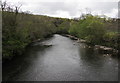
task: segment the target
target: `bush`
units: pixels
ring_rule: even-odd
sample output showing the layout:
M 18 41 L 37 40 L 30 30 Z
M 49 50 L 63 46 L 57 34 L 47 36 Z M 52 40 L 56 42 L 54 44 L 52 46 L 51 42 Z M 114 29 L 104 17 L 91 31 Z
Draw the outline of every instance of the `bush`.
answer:
M 105 35 L 106 30 L 105 25 L 102 21 L 102 19 L 98 18 L 100 17 L 90 15 L 86 15 L 85 18 L 80 20 L 76 23 L 72 23 L 72 24 L 69 30 L 69 33 L 78 37 L 84 39 L 93 44 L 98 44 L 102 43 L 103 37 L 104 33 Z
M 68 25 L 69 21 L 70 20 L 64 19 L 60 19 L 59 17 L 59 20 L 63 23 L 58 23 L 56 27 L 55 22 L 58 22 L 58 20 L 56 20 L 56 18 L 46 16 L 36 15 L 29 14 L 19 13 L 17 15 L 13 12 L 3 11 L 3 22 L 2 20 L 3 26 L 3 34 L 2 38 L 3 40 L 2 44 L 3 48 L 3 59 L 10 58 L 11 58 L 16 55 L 21 55 L 23 52 L 26 46 L 32 42 L 33 41 L 39 39 L 43 39 L 59 31 L 62 32 L 66 33 L 68 31 L 69 23 Z

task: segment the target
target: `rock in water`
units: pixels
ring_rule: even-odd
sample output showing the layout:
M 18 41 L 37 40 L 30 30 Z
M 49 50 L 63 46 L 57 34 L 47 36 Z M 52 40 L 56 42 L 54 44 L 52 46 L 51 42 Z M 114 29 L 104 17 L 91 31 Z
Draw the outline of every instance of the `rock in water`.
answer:
M 51 45 L 44 45 L 42 46 L 49 47 L 53 45 Z

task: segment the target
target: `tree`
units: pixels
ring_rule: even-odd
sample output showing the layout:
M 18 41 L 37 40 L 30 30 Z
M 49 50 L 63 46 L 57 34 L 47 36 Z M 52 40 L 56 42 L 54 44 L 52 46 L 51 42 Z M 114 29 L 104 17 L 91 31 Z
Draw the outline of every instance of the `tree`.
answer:
M 5 1 L 2 3 L 1 4 L 2 11 L 5 11 L 7 4 L 7 2 Z
M 78 37 L 84 39 L 93 44 L 100 44 L 103 40 L 103 35 L 105 34 L 106 28 L 105 30 L 105 25 L 100 17 L 91 15 L 92 14 L 87 14 L 83 16 L 85 18 L 78 21 L 80 22 L 73 22 L 69 30 L 69 33 Z
M 15 14 L 18 14 L 19 10 L 22 5 L 23 4 L 19 4 L 21 5 L 15 6 Z

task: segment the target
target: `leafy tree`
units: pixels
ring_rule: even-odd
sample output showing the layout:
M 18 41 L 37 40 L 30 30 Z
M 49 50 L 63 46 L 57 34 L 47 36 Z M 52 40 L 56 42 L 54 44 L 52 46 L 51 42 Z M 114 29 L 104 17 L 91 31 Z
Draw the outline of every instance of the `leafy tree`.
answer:
M 80 38 L 84 39 L 93 44 L 98 44 L 102 43 L 103 37 L 104 33 L 105 35 L 106 28 L 105 30 L 105 25 L 102 20 L 102 18 L 101 20 L 98 16 L 86 15 L 85 14 L 84 19 L 79 20 L 79 22 L 75 23 L 72 24 L 69 30 L 69 33 L 74 35 Z

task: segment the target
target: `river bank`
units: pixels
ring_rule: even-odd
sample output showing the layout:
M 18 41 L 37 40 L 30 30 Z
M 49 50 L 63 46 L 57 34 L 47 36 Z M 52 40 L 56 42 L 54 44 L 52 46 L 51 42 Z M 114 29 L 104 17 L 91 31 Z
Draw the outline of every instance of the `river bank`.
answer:
M 11 61 L 18 57 L 22 57 L 20 56 L 24 55 L 25 51 L 35 43 L 41 42 L 46 40 L 54 36 L 53 35 L 52 33 L 51 35 L 47 35 L 47 36 L 41 39 L 37 39 L 30 42 L 21 50 L 23 51 L 19 50 L 21 51 L 19 55 L 18 53 L 16 54 L 15 52 L 14 56 L 6 58 L 2 58 L 2 63 L 9 63 L 9 61 Z M 43 47 L 49 47 L 51 45 L 42 45 L 41 43 L 41 47 L 45 48 Z
M 77 41 L 61 35 L 57 34 L 50 38 L 41 42 L 36 42 L 31 46 L 28 47 L 23 55 L 20 56 L 15 58 L 15 59 L 10 61 L 9 63 L 3 64 L 3 81 L 117 81 L 118 79 L 118 59 L 115 57 L 108 56 L 104 57 L 104 54 L 100 53 L 99 53 L 92 48 L 91 49 L 85 48 L 83 48 L 87 46 L 86 45 L 85 43 L 77 43 Z M 42 46 L 41 48 L 41 43 L 44 47 L 44 45 L 51 45 L 53 46 L 43 48 Z
M 111 47 L 100 45 L 91 45 L 90 42 L 87 41 L 83 39 L 81 39 L 72 35 L 68 34 L 62 34 L 62 35 L 70 38 L 77 41 L 79 43 L 85 43 L 89 45 L 90 46 L 85 46 L 88 48 L 94 48 L 95 50 L 99 50 L 98 51 L 111 56 L 114 55 L 112 56 L 117 56 L 118 54 L 118 50 Z
M 93 51 L 99 51 L 101 53 L 106 54 L 103 56 L 118 56 L 118 50 L 111 47 L 104 46 L 100 45 L 92 45 L 88 42 L 87 41 L 74 36 L 69 34 L 59 34 L 69 38 L 73 40 L 76 40 L 77 43 L 86 43 L 87 45 L 83 48 L 91 48 L 95 50 Z M 23 52 L 22 53 L 17 55 L 16 53 L 17 56 L 14 56 L 8 59 L 3 59 L 3 62 L 9 61 L 13 59 L 15 57 L 17 57 L 23 55 L 24 51 L 25 53 L 26 48 L 28 48 L 35 43 L 44 41 L 54 36 L 52 35 L 48 35 L 50 36 L 47 36 L 43 39 L 38 39 L 33 41 L 27 45 L 26 46 L 23 50 Z M 43 45 L 41 44 L 42 47 L 49 47 L 53 45 Z

